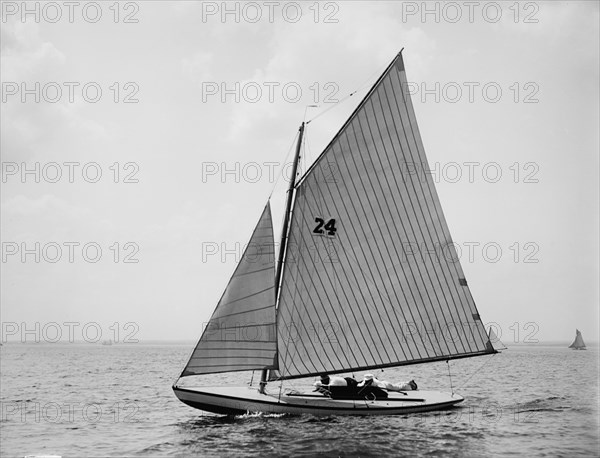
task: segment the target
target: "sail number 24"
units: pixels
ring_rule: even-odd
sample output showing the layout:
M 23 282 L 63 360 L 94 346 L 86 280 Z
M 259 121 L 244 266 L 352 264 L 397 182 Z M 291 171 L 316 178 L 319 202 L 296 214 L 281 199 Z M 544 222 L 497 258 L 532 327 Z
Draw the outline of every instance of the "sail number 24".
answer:
M 313 229 L 313 233 L 316 234 L 321 235 L 325 234 L 330 236 L 334 236 L 337 229 L 335 226 L 336 220 L 334 219 L 330 219 L 326 222 L 323 218 L 316 217 L 314 222 L 318 225 Z

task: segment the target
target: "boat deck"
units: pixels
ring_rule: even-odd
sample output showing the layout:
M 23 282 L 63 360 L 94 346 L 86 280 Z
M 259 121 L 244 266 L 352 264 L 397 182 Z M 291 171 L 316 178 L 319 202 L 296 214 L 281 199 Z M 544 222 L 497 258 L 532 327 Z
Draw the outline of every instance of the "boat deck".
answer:
M 387 399 L 370 400 L 334 399 L 325 396 L 317 392 L 300 392 L 283 393 L 279 397 L 279 390 L 262 394 L 254 387 L 219 387 L 183 388 L 174 386 L 173 390 L 179 399 L 192 407 L 215 413 L 231 415 L 244 414 L 248 412 L 255 412 L 324 415 L 360 415 L 403 414 L 445 409 L 463 401 L 461 395 L 428 391 L 390 392 Z

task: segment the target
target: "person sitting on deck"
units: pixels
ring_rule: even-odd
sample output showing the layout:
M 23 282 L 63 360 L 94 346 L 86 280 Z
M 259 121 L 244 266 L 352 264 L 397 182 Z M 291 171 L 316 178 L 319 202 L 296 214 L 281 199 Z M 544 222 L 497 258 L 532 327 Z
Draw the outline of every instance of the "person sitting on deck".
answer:
M 332 395 L 330 391 L 331 387 L 345 387 L 356 390 L 357 382 L 354 378 L 350 377 L 344 377 L 334 376 L 330 377 L 326 374 L 324 374 L 319 377 L 321 377 L 320 381 L 315 382 L 314 385 L 316 387 L 314 391 L 317 391 L 328 396 Z
M 321 377 L 320 381 L 315 382 L 314 385 L 317 388 L 314 390 L 324 394 L 329 395 L 329 386 L 347 386 L 347 382 L 344 378 L 337 376 L 330 377 L 326 374 L 324 374 L 319 377 Z

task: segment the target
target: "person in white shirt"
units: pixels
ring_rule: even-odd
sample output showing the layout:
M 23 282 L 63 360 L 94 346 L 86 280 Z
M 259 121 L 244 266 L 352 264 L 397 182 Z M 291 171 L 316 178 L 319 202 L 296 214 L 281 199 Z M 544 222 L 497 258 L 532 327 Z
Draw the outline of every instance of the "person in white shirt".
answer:
M 383 389 L 390 391 L 410 391 L 417 390 L 418 387 L 416 383 L 412 380 L 408 382 L 400 382 L 395 384 L 388 381 L 381 381 L 376 378 L 373 374 L 365 374 L 362 381 L 357 385 L 359 388 L 371 385 Z

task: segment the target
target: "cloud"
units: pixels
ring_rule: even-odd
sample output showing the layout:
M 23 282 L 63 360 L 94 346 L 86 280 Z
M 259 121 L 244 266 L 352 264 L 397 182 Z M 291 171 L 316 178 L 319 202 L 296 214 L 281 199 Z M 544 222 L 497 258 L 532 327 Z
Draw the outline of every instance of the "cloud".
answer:
M 199 51 L 190 57 L 183 57 L 181 60 L 181 65 L 183 74 L 191 78 L 200 82 L 210 80 L 211 78 L 211 66 L 213 59 L 213 54 L 203 51 Z
M 338 114 L 330 118 L 332 122 L 325 122 L 327 134 L 331 136 L 399 50 L 405 46 L 411 65 L 411 74 L 420 74 L 427 68 L 431 56 L 436 47 L 435 41 L 419 27 L 407 26 L 400 22 L 401 15 L 397 13 L 393 5 L 374 3 L 374 13 L 365 17 L 363 9 L 351 3 L 343 3 L 335 18 L 337 23 L 315 23 L 311 20 L 301 21 L 293 25 L 297 29 L 294 34 L 289 32 L 290 25 L 280 21 L 273 24 L 263 53 L 268 58 L 262 58 L 264 64 L 255 68 L 252 74 L 239 81 L 240 103 L 233 103 L 231 96 L 226 99 L 231 111 L 227 137 L 231 143 L 243 143 L 249 132 L 256 130 L 263 133 L 262 137 L 267 142 L 272 131 L 295 131 L 308 105 L 319 104 L 319 109 L 312 109 L 308 119 L 332 107 L 332 100 L 342 100 L 352 92 L 361 89 L 354 97 L 333 110 Z M 255 95 L 252 85 L 262 88 L 262 96 L 256 102 L 247 100 Z M 297 101 L 294 97 L 296 93 L 293 86 L 299 87 L 303 96 Z M 272 93 L 274 100 L 269 100 L 269 84 L 276 84 Z M 249 97 L 244 97 L 244 87 L 248 88 Z M 320 127 L 315 125 L 311 126 L 316 132 Z M 233 87 L 233 82 L 229 82 L 228 87 Z
M 62 84 L 66 81 L 72 81 L 72 76 L 65 77 L 66 56 L 51 42 L 43 40 L 40 36 L 39 25 L 34 22 L 22 22 L 13 20 L 3 24 L 2 33 L 1 78 L 4 84 L 11 82 L 16 84 L 20 93 L 24 85 L 28 90 L 35 88 L 37 82 L 41 91 L 45 84 L 54 83 L 63 89 L 63 97 L 56 103 L 47 102 L 42 95 L 38 104 L 33 95 L 27 95 L 24 103 L 19 92 L 14 95 L 7 95 L 0 108 L 2 133 L 0 143 L 4 161 L 29 161 L 40 155 L 46 158 L 50 155 L 54 161 L 59 159 L 55 156 L 67 157 L 71 152 L 65 145 L 65 138 L 71 139 L 70 145 L 77 149 L 77 139 L 84 139 L 95 144 L 109 134 L 105 126 L 83 115 L 84 102 L 80 99 L 71 104 L 68 98 L 68 88 Z
M 22 194 L 18 194 L 7 199 L 2 206 L 2 231 L 4 240 L 31 241 L 40 241 L 44 240 L 60 242 L 80 239 L 83 232 L 87 238 L 96 239 L 110 239 L 111 235 L 115 230 L 112 224 L 100 218 L 88 208 L 75 205 L 52 194 L 45 194 L 36 198 L 31 198 Z
M 66 62 L 66 56 L 50 42 L 41 40 L 39 29 L 39 24 L 30 21 L 22 22 L 15 20 L 10 20 L 3 24 L 1 29 L 2 44 L 1 48 L 2 52 L 0 59 L 2 69 L 0 73 L 3 81 L 12 81 L 26 78 L 31 80 L 50 79 L 57 76 L 57 70 Z

